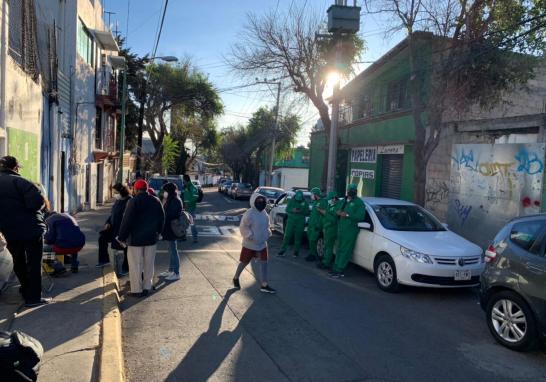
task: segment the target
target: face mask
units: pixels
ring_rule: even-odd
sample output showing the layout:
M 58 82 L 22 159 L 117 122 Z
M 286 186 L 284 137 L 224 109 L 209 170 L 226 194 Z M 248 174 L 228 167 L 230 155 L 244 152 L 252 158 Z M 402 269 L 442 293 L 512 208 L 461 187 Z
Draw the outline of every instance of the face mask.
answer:
M 166 199 L 168 198 L 169 194 L 168 192 L 164 192 L 163 194 L 163 198 Z
M 357 191 L 355 190 L 349 190 L 348 192 L 348 196 L 352 198 L 355 198 L 357 195 Z
M 266 202 L 263 200 L 258 200 L 255 202 L 255 206 L 258 211 L 262 211 L 264 210 L 266 206 Z
M 335 201 L 332 199 L 333 200 L 329 200 L 328 203 L 331 207 L 332 206 L 335 204 Z
M 114 195 L 113 195 L 116 200 L 120 200 L 121 199 L 121 195 L 118 193 L 114 193 Z

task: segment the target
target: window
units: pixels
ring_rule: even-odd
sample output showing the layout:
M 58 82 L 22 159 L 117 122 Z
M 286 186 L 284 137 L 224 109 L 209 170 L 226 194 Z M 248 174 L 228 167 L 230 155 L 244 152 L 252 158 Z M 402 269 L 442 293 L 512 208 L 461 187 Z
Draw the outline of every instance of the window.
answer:
M 389 230 L 400 231 L 426 232 L 437 231 L 444 231 L 446 230 L 438 220 L 419 206 L 407 205 L 376 205 L 372 208 L 384 227 Z
M 77 52 L 82 59 L 89 65 L 93 66 L 94 58 L 94 46 L 93 39 L 90 33 L 83 23 L 80 19 L 78 19 L 77 42 Z
M 525 250 L 535 253 L 535 252 L 540 249 L 533 245 L 539 236 L 541 232 L 545 226 L 545 221 L 541 220 L 535 220 L 531 221 L 527 221 L 514 224 L 511 231 L 510 235 L 510 239 L 512 243 Z
M 103 148 L 102 143 L 102 109 L 100 108 L 96 108 L 95 130 L 95 148 L 97 149 L 101 149 Z
M 9 1 L 9 27 L 8 25 L 9 54 L 25 72 L 31 76 L 34 81 L 38 81 L 39 73 L 38 51 L 37 44 L 37 33 L 36 16 L 33 2 L 29 0 L 23 0 L 13 1 Z
M 387 98 L 386 111 L 396 111 L 408 107 L 408 102 L 407 81 L 405 78 L 404 80 L 394 81 L 389 83 L 387 93 Z

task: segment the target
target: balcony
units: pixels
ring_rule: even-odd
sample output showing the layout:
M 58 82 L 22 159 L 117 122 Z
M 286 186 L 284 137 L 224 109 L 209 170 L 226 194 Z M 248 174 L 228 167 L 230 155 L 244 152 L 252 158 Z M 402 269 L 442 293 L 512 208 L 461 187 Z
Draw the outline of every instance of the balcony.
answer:
M 105 112 L 114 113 L 119 112 L 121 106 L 119 97 L 118 92 L 118 85 L 116 79 L 113 75 L 107 75 L 104 72 L 103 75 L 98 76 L 97 80 L 97 87 L 96 102 L 97 106 L 102 108 Z

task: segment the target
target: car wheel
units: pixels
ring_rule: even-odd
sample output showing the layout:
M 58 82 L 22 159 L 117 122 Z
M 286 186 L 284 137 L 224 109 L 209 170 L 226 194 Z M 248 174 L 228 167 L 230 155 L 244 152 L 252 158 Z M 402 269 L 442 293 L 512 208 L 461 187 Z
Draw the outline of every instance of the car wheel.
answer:
M 530 349 L 536 344 L 537 330 L 533 314 L 525 301 L 517 293 L 510 291 L 502 291 L 491 296 L 488 301 L 486 309 L 487 324 L 494 338 L 501 344 L 513 350 L 522 351 Z
M 386 254 L 381 254 L 383 255 L 379 255 L 375 261 L 374 267 L 374 271 L 378 287 L 384 291 L 394 293 L 399 290 L 399 284 L 397 280 L 397 276 L 395 263 L 390 256 Z
M 324 239 L 325 238 L 321 237 L 317 240 L 317 246 L 316 251 L 319 259 L 321 259 L 324 257 L 325 251 L 325 246 Z

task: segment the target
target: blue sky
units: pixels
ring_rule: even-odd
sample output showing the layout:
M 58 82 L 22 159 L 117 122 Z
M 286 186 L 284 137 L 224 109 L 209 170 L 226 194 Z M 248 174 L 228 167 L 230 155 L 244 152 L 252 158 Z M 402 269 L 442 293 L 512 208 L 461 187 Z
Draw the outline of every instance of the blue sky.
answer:
M 244 83 L 230 72 L 223 59 L 241 31 L 249 11 L 258 14 L 278 8 L 280 12 L 288 10 L 292 4 L 303 5 L 326 16 L 326 10 L 333 0 L 203 0 L 170 0 L 157 55 L 190 56 L 198 67 L 207 74 L 218 89 L 227 88 Z M 123 36 L 127 35 L 128 45 L 139 55 L 149 54 L 152 50 L 164 0 L 102 0 L 105 11 L 116 12 L 109 17 L 114 29 L 118 29 Z M 226 110 L 225 115 L 218 120 L 219 128 L 246 122 L 251 113 L 261 106 L 270 106 L 274 104 L 273 94 L 266 89 L 250 88 L 246 90 L 239 90 L 221 94 Z M 364 16 L 361 21 L 361 34 L 368 46 L 360 61 L 372 61 L 378 58 L 398 42 L 402 36 L 386 39 L 383 32 L 387 21 L 374 16 Z M 307 144 L 310 130 L 318 117 L 313 106 L 298 108 L 304 127 L 298 137 L 298 144 Z M 366 65 L 361 65 L 356 72 L 364 69 Z M 105 13 L 105 21 L 108 22 L 109 16 Z M 127 30 L 127 15 L 129 15 L 129 24 Z

